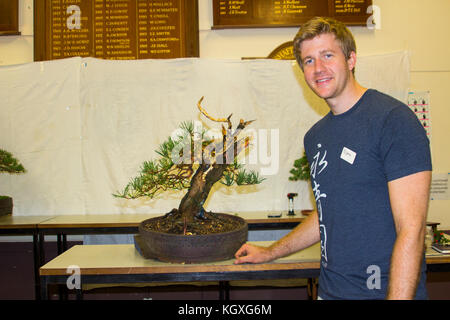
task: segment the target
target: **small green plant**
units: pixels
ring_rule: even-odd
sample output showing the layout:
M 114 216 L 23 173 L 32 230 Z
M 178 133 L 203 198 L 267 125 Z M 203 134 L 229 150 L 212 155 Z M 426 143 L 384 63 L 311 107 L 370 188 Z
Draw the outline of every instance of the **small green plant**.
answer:
M 290 181 L 295 181 L 302 180 L 306 181 L 310 179 L 310 168 L 306 155 L 305 151 L 302 157 L 298 159 L 295 160 L 294 163 L 293 167 L 295 167 L 290 170 L 291 175 L 289 178 Z
M 0 173 L 5 172 L 5 173 L 14 174 L 25 173 L 26 171 L 22 164 L 9 152 L 2 149 L 0 149 Z M 0 195 L 0 200 L 4 200 L 9 198 L 11 197 Z
M 26 171 L 22 164 L 15 158 L 14 157 L 11 153 L 4 150 L 0 149 L 0 172 L 4 172 L 12 174 L 23 173 L 27 172 Z

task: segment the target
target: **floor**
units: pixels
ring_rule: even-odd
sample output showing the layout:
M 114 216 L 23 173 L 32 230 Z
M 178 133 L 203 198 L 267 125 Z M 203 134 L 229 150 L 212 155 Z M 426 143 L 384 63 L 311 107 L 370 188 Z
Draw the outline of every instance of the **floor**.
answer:
M 34 287 L 32 242 L 0 242 L 0 255 L 1 259 L 0 270 L 0 300 L 29 300 L 34 299 Z M 91 289 L 83 293 L 84 300 L 110 299 L 133 300 L 215 300 L 219 298 L 219 286 L 215 283 L 202 287 L 197 284 L 181 285 L 175 284 L 168 286 L 126 287 L 107 287 Z M 279 286 L 286 283 L 261 282 L 256 286 L 252 283 L 231 283 L 230 294 L 230 300 L 307 300 L 307 290 L 302 279 L 292 287 Z M 428 275 L 427 286 L 430 300 L 450 300 L 450 273 L 434 273 Z M 57 251 L 55 242 L 47 242 L 45 249 L 47 261 L 55 257 Z M 58 299 L 58 288 L 51 288 L 51 299 Z M 74 242 L 69 242 L 69 246 L 80 243 Z M 69 299 L 73 299 L 75 295 L 69 295 Z

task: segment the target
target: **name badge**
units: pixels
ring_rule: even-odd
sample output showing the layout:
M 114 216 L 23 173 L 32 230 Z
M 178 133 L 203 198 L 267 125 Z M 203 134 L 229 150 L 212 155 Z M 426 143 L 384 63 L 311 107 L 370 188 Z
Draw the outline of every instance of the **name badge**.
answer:
M 353 164 L 355 160 L 357 153 L 345 147 L 342 150 L 342 152 L 340 158 L 351 164 Z

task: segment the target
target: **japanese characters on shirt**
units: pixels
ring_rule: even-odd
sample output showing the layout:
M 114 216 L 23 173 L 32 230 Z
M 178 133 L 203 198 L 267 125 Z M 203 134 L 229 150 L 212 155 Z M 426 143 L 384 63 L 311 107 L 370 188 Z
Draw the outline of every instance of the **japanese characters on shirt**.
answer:
M 321 199 L 327 197 L 326 193 L 325 193 L 320 190 L 320 185 L 317 181 L 316 178 L 324 171 L 328 164 L 326 160 L 327 153 L 326 149 L 322 151 L 322 145 L 319 143 L 317 146 L 318 151 L 314 156 L 311 165 L 311 177 L 312 187 L 315 199 L 317 206 L 318 215 L 319 219 L 319 226 L 321 234 L 321 249 L 322 263 L 325 268 L 328 262 L 327 255 L 327 232 L 326 227 L 323 223 L 323 215 L 322 210 Z

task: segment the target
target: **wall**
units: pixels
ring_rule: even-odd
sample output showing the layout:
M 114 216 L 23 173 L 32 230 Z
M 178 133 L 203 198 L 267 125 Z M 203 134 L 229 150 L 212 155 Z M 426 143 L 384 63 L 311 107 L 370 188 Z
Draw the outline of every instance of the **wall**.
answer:
M 431 91 L 432 138 L 432 153 L 435 173 L 443 173 L 450 172 L 450 149 L 446 140 L 450 123 L 450 112 L 446 105 L 448 85 L 450 81 L 450 46 L 447 33 L 450 28 L 450 22 L 446 16 L 450 10 L 450 1 L 446 0 L 425 1 L 421 0 L 374 0 L 374 4 L 381 8 L 381 28 L 377 30 L 370 30 L 364 27 L 352 27 L 358 46 L 358 55 L 368 55 L 406 50 L 411 51 L 411 91 Z M 235 30 L 211 30 L 212 20 L 212 0 L 199 0 L 200 42 L 200 57 L 205 58 L 222 58 L 265 57 L 277 46 L 292 39 L 296 32 L 296 28 L 241 29 Z M 9 65 L 33 61 L 33 0 L 20 0 L 20 24 L 21 36 L 0 37 L 0 65 Z M 445 200 L 431 200 L 428 220 L 440 222 L 443 229 L 450 229 L 450 200 Z

